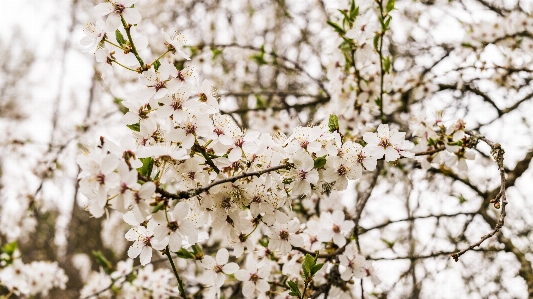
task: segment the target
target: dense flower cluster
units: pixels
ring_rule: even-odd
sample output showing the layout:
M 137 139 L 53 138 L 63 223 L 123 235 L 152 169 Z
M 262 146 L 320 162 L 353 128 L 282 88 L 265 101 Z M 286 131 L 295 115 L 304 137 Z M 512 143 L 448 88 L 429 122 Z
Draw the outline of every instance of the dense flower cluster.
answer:
M 292 295 L 305 283 L 305 289 L 311 278 L 318 286 L 331 271 L 338 271 L 343 281 L 367 277 L 376 285 L 380 282 L 372 265 L 358 251 L 352 239 L 355 224 L 341 202 L 331 199 L 336 192 L 348 189 L 348 181 L 362 179 L 364 171 L 375 171 L 379 159 L 393 163 L 403 158 L 414 158 L 416 152 L 433 151 L 434 156 L 419 157 L 422 164 L 441 163 L 466 169 L 465 159 L 474 158 L 464 144 L 464 122 L 460 121 L 446 128 L 438 121 L 431 127 L 425 119 L 414 119 L 412 123 L 417 142 L 415 149 L 404 133 L 386 124 L 358 129 L 360 134 L 345 135 L 335 114 L 318 125 L 296 128 L 288 135 L 240 129 L 229 115 L 220 114 L 216 89 L 208 80 L 198 81 L 192 68 L 178 69 L 162 55 L 152 63 L 143 65 L 134 45 L 148 39 L 138 34 L 132 39 L 129 32 L 141 19 L 132 2 L 111 2 L 96 6 L 98 14 L 109 14 L 105 28 L 101 21 L 89 26 L 82 44 L 88 45 L 97 44 L 97 61 L 128 67 L 139 61 L 139 88 L 122 103 L 129 110 L 122 119 L 132 132 L 121 139 L 119 145 L 103 137 L 100 146 L 77 157 L 80 168 L 80 191 L 90 200 L 88 209 L 93 216 L 100 217 L 112 208 L 124 214 L 122 219 L 132 227 L 124 237 L 132 243 L 128 251 L 129 258 L 139 258 L 142 265 L 149 265 L 152 260 L 152 249 L 184 258 L 198 260 L 198 264 L 185 266 L 185 271 L 203 271 L 204 280 L 196 276 L 188 277 L 188 286 L 201 285 L 207 297 L 220 296 L 229 273 L 242 283 L 242 294 L 248 298 L 267 298 L 273 284 L 290 279 Z M 359 88 L 358 102 L 379 87 L 368 82 L 353 88 L 353 73 L 343 71 L 339 61 L 328 70 L 333 97 L 332 104 L 345 119 L 350 114 L 348 106 L 353 106 Z M 374 10 L 362 6 L 360 15 L 346 34 L 358 48 L 359 59 L 376 57 L 376 51 L 369 44 L 379 28 Z M 184 38 L 180 33 L 171 37 L 162 30 L 169 54 L 178 52 L 182 58 L 191 59 L 184 49 Z M 320 197 L 329 204 L 323 204 L 316 215 L 308 219 L 304 217 L 303 210 L 294 206 L 295 201 L 303 203 L 313 197 Z M 82 294 L 97 293 L 98 286 L 119 282 L 102 272 L 93 274 Z M 121 295 L 152 290 L 154 298 L 157 285 L 136 288 L 142 271 L 153 273 L 151 267 L 138 272 L 136 279 L 123 287 Z M 305 253 L 332 252 L 332 248 L 340 250 L 314 270 L 305 270 L 321 260 Z M 169 280 L 170 272 L 155 273 L 145 280 L 156 283 Z M 202 251 L 202 245 L 221 244 L 214 258 Z M 113 53 L 117 47 L 127 54 L 121 63 Z M 343 291 L 334 289 L 335 298 L 342 298 Z M 288 289 L 275 298 L 285 298 L 290 294 Z M 99 293 L 100 298 L 111 296 L 111 292 Z M 177 292 L 163 287 L 165 295 Z M 122 20 L 123 28 L 117 29 L 118 20 Z M 129 40 L 125 40 L 122 30 L 126 30 Z M 129 263 L 125 276 L 132 271 Z
M 0 279 L 1 285 L 5 287 L 13 293 L 21 297 L 36 296 L 38 295 L 47 296 L 50 290 L 55 287 L 65 289 L 66 283 L 68 279 L 63 270 L 54 262 L 36 261 L 26 264 L 20 259 L 20 253 L 16 247 L 16 242 L 14 242 L 3 246 L 0 256 Z

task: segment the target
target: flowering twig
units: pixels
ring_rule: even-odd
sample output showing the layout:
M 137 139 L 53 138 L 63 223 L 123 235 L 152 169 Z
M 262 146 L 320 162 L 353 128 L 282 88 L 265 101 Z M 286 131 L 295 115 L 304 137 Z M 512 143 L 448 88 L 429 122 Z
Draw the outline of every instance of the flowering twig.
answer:
M 488 145 L 491 147 L 491 153 L 496 163 L 497 163 L 500 175 L 500 188 L 499 192 L 494 199 L 491 199 L 491 204 L 492 202 L 497 209 L 501 206 L 501 211 L 500 216 L 496 225 L 494 229 L 490 232 L 481 237 L 480 240 L 472 244 L 468 247 L 458 252 L 451 254 L 451 257 L 457 262 L 459 259 L 459 257 L 468 251 L 473 249 L 481 245 L 484 241 L 493 236 L 500 231 L 504 224 L 504 220 L 506 215 L 506 207 L 507 203 L 506 194 L 506 185 L 505 168 L 503 164 L 504 158 L 504 151 L 499 143 L 495 143 L 491 141 L 484 136 L 476 134 L 470 131 L 465 132 L 473 138 L 484 141 Z
M 138 53 L 132 38 L 131 35 L 130 31 L 131 25 L 127 24 L 123 16 L 121 14 L 121 20 L 131 46 L 131 52 L 134 54 L 138 61 L 140 65 L 140 68 L 141 72 L 147 69 L 142 59 Z
M 227 178 L 216 181 L 204 187 L 195 189 L 191 189 L 186 191 L 181 191 L 176 193 L 172 193 L 165 190 L 159 187 L 156 188 L 156 191 L 165 197 L 178 200 L 191 198 L 200 194 L 207 191 L 213 187 L 221 184 L 230 182 L 232 183 L 240 179 L 248 177 L 255 176 L 259 177 L 263 174 L 278 170 L 285 169 L 291 166 L 293 164 L 287 163 L 258 171 L 250 172 L 246 172 L 241 174 L 237 176 Z M 138 175 L 139 179 L 146 182 L 151 180 L 139 174 Z

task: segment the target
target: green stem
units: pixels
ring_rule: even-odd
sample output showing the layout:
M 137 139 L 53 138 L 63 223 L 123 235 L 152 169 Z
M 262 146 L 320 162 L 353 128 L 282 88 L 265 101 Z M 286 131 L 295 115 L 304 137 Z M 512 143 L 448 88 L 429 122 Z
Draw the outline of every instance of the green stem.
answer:
M 153 61 L 151 64 L 152 65 L 157 61 L 161 59 L 165 55 L 171 51 L 169 50 L 166 51 Z
M 122 50 L 124 50 L 122 47 L 106 39 L 104 41 Z
M 115 60 L 113 60 L 111 61 L 118 65 L 128 70 L 138 73 L 138 70 L 133 69 L 126 66 L 122 64 Z
M 173 271 L 178 283 L 178 288 L 181 296 L 185 299 L 187 298 L 186 295 L 185 291 L 183 287 L 183 283 L 180 278 L 176 268 L 174 264 L 173 260 L 170 254 L 169 246 L 167 245 L 165 252 L 169 260 L 172 267 Z
M 140 65 L 141 71 L 144 70 L 145 70 L 145 65 L 142 59 L 139 55 L 134 44 L 133 40 L 131 36 L 130 29 L 131 26 L 127 24 L 123 16 L 121 14 L 121 20 L 124 28 L 128 37 L 131 47 L 131 52 L 134 54 L 138 61 Z

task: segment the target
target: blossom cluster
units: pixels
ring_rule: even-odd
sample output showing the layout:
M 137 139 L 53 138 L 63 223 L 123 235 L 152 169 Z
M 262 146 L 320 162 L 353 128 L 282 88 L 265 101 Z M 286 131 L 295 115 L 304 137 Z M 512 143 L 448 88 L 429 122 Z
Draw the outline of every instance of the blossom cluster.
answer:
M 2 286 L 7 288 L 11 294 L 15 294 L 23 297 L 40 295 L 47 296 L 50 290 L 55 287 L 65 289 L 68 278 L 65 274 L 62 268 L 58 266 L 57 262 L 36 261 L 25 264 L 20 258 L 20 253 L 16 246 L 16 242 L 6 244 L 2 248 L 2 252 L 0 255 L 0 282 Z
M 82 298 L 90 297 L 95 294 L 100 298 L 158 298 L 163 299 L 177 296 L 178 292 L 177 287 L 173 285 L 174 276 L 169 269 L 162 268 L 155 270 L 152 264 L 139 269 L 133 268 L 133 260 L 129 259 L 127 260 L 118 262 L 116 270 L 108 274 L 103 271 L 97 272 L 93 272 L 89 278 L 88 282 L 81 291 L 80 296 Z M 113 288 L 121 288 L 121 291 L 117 297 L 113 297 Z
M 406 134 L 387 124 L 359 128 L 359 133 L 343 134 L 336 114 L 317 125 L 298 126 L 289 135 L 241 129 L 229 115 L 220 114 L 217 91 L 209 80 L 198 80 L 192 68 L 177 69 L 167 54 L 179 53 L 182 59 L 191 59 L 185 50 L 183 34 L 170 35 L 162 31 L 167 51 L 149 64 L 144 63 L 138 52 L 148 39 L 131 29 L 141 21 L 140 13 L 132 6 L 136 0 L 106 2 L 96 6 L 96 12 L 108 16 L 105 24 L 101 20 L 89 25 L 82 43 L 94 47 L 97 61 L 110 65 L 115 64 L 138 73 L 139 87 L 122 103 L 128 110 L 122 120 L 131 130 L 131 134 L 125 136 L 117 143 L 102 137 L 100 146 L 78 156 L 77 162 L 80 166 L 80 192 L 89 199 L 88 210 L 95 217 L 101 217 L 112 209 L 122 213 L 124 221 L 131 227 L 124 237 L 131 243 L 127 255 L 133 259 L 139 257 L 141 265 L 150 265 L 154 250 L 197 261 L 183 266 L 188 274 L 201 270 L 205 279 L 194 276 L 188 277 L 189 290 L 203 290 L 208 297 L 221 296 L 229 274 L 242 283 L 242 294 L 248 298 L 261 298 L 276 294 L 278 299 L 296 294 L 313 280 L 315 284 L 326 283 L 328 274 L 338 270 L 343 281 L 368 277 L 376 284 L 380 282 L 371 263 L 365 260 L 353 243 L 354 216 L 345 210 L 343 204 L 330 198 L 339 191 L 347 190 L 349 180 L 361 179 L 365 171 L 375 171 L 379 160 L 394 163 L 403 158 L 415 158 L 413 143 L 406 139 Z M 460 121 L 449 127 L 427 126 L 425 121 L 413 121 L 415 135 L 424 140 L 417 143 L 417 151 L 432 151 L 431 162 L 466 168 L 464 160 L 473 157 L 465 147 L 464 122 Z M 368 45 L 378 27 L 377 18 L 373 10 L 367 9 L 345 34 L 361 49 L 369 50 L 358 59 L 376 55 L 375 49 Z M 169 280 L 173 273 L 145 268 L 121 291 L 123 295 L 161 287 L 162 292 L 152 297 L 175 295 L 177 290 L 157 284 Z M 93 274 L 83 293 L 87 295 L 97 292 L 97 286 L 116 283 L 120 277 L 108 277 L 102 272 Z M 340 99 L 353 99 L 346 107 L 354 104 L 356 94 L 353 88 L 340 84 L 332 86 L 333 106 Z M 303 202 L 312 197 L 320 197 L 324 202 L 331 201 L 328 209 L 321 206 L 313 216 L 305 217 Z M 332 82 L 349 82 L 349 76 L 337 66 L 327 73 Z M 292 282 L 285 290 L 275 293 L 270 285 L 286 285 L 287 280 Z M 219 243 L 221 248 L 208 254 L 201 249 Z M 315 252 L 331 252 L 331 258 L 311 257 Z M 131 261 L 122 273 L 122 279 L 131 273 Z M 339 289 L 331 292 L 339 299 L 344 291 Z M 142 271 L 150 272 L 146 280 L 140 279 Z M 371 83 L 361 83 L 364 88 Z

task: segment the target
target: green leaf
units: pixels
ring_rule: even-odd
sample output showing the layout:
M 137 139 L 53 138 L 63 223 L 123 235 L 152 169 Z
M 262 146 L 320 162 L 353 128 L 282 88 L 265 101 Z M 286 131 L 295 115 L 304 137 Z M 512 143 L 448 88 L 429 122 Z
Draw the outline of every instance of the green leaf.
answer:
M 321 157 L 317 157 L 314 161 L 314 168 L 318 169 L 324 167 L 327 161 L 325 157 L 327 156 L 325 155 Z
M 395 5 L 395 0 L 390 0 L 387 2 L 386 9 L 387 13 L 393 10 Z
M 265 53 L 264 48 L 264 44 L 261 48 L 261 52 L 257 54 L 251 56 L 251 59 L 255 61 L 258 65 L 263 65 L 268 64 L 264 57 Z
M 93 256 L 96 258 L 96 262 L 101 266 L 107 274 L 110 274 L 112 271 L 113 273 L 113 267 L 110 261 L 105 257 L 101 251 L 92 251 Z
M 129 109 L 125 107 L 122 103 L 124 100 L 120 98 L 114 98 L 113 102 L 117 107 L 120 112 L 124 114 L 126 114 L 129 110 Z
M 379 51 L 378 46 L 380 36 L 381 35 L 377 34 L 374 36 L 373 43 L 374 49 L 377 51 Z
M 221 49 L 216 48 L 212 48 L 211 50 L 213 55 L 212 59 L 214 60 L 223 53 L 223 50 Z
M 392 18 L 391 16 L 388 16 L 385 21 L 384 24 L 385 31 L 387 29 L 389 29 L 389 25 Z
M 295 296 L 301 297 L 301 294 L 298 288 L 298 286 L 294 281 L 290 280 L 288 280 L 287 283 L 291 291 L 288 295 Z
M 157 71 L 161 64 L 159 60 L 156 60 L 153 64 L 155 71 Z
M 194 259 L 194 254 L 188 251 L 184 248 L 181 248 L 177 253 L 176 251 L 176 255 L 181 258 L 186 259 Z
M 382 101 L 380 97 L 379 97 L 377 98 L 376 98 L 375 102 L 380 108 L 382 104 Z
M 140 132 L 140 123 L 134 123 L 136 124 L 126 125 L 126 126 L 133 131 L 138 132 Z
M 329 117 L 328 125 L 330 132 L 335 132 L 339 130 L 339 127 L 338 118 L 335 114 L 331 114 Z
M 328 24 L 332 27 L 333 27 L 334 30 L 340 34 L 343 35 L 345 34 L 345 30 L 336 23 L 335 23 L 331 21 L 327 21 Z
M 137 171 L 142 175 L 148 178 L 149 178 L 152 172 L 153 168 L 154 162 L 153 158 L 149 157 L 145 158 L 139 158 L 143 164 L 143 166 L 139 168 L 137 168 Z
M 165 205 L 165 203 L 166 202 L 162 201 L 160 202 L 153 208 L 152 213 L 152 214 L 158 212 L 158 211 L 163 209 Z
M 118 42 L 120 46 L 124 46 L 126 43 L 126 41 L 123 36 L 121 32 L 117 29 L 115 32 L 117 42 Z
M 323 267 L 324 263 L 320 263 L 322 264 L 317 264 L 311 268 L 311 276 L 313 276 Z
M 12 256 L 16 250 L 18 246 L 17 241 L 13 241 L 13 242 L 6 244 L 2 247 L 2 252 L 10 256 Z
M 388 56 L 384 58 L 384 69 L 385 73 L 390 73 L 391 61 L 390 56 Z
M 256 102 L 256 108 L 261 109 L 266 108 L 267 106 L 265 102 L 260 96 L 259 94 L 255 94 Z
M 312 278 L 312 269 L 315 265 L 315 260 L 311 255 L 307 254 L 305 255 L 304 261 L 302 265 L 303 274 L 305 279 L 309 279 Z

